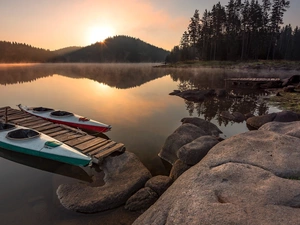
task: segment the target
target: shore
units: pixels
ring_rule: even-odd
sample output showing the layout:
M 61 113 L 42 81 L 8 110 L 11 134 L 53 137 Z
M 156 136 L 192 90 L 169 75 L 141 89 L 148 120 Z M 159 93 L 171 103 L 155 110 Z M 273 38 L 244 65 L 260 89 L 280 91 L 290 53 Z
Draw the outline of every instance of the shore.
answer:
M 272 61 L 273 60 L 268 60 L 246 61 L 206 61 L 192 60 L 190 61 L 180 62 L 168 64 L 165 64 L 158 67 L 167 68 L 198 68 L 202 67 L 209 68 L 214 68 L 235 69 L 254 69 L 258 70 L 262 69 L 275 70 L 300 70 L 300 61 L 293 61 L 279 60 L 281 61 L 276 60 Z

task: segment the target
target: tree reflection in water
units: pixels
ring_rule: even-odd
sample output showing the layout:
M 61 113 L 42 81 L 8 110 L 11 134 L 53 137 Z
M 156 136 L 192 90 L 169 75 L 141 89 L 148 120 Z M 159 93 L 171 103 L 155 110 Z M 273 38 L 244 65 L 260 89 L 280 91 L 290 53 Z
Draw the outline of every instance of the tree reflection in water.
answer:
M 190 116 L 197 115 L 195 116 L 201 117 L 208 121 L 215 119 L 218 123 L 218 125 L 222 125 L 226 126 L 230 123 L 235 123 L 224 118 L 221 115 L 222 112 L 227 111 L 231 113 L 235 112 L 239 112 L 245 115 L 245 114 L 250 113 L 256 115 L 262 115 L 268 113 L 269 109 L 268 105 L 262 98 L 270 93 L 266 91 L 259 89 L 246 88 L 234 89 L 231 87 L 226 87 L 224 79 L 229 76 L 226 72 L 218 73 L 208 74 L 202 71 L 200 75 L 190 75 L 188 76 L 184 75 L 172 74 L 171 76 L 175 81 L 179 81 L 178 89 L 181 91 L 191 90 L 195 89 L 202 90 L 212 89 L 216 90 L 225 90 L 233 95 L 228 95 L 225 97 L 219 97 L 215 96 L 211 97 L 207 97 L 202 101 L 192 101 L 184 100 L 187 110 Z

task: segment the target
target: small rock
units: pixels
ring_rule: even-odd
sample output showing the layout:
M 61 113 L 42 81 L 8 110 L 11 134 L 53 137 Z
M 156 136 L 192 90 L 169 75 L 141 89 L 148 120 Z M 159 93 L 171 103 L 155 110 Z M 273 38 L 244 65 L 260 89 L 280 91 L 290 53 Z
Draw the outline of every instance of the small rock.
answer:
M 192 167 L 184 163 L 179 159 L 173 164 L 171 171 L 170 170 L 170 174 L 169 177 L 174 181 L 182 174 L 187 170 L 191 168 Z
M 159 175 L 154 177 L 153 177 L 148 180 L 145 185 L 145 187 L 148 187 L 155 191 L 159 196 L 163 194 L 172 183 L 172 179 L 170 177 L 161 175 Z
M 143 188 L 138 191 L 133 195 L 126 201 L 125 208 L 126 210 L 135 211 L 144 211 L 147 209 L 157 201 L 158 197 L 157 193 L 150 188 L 148 187 L 144 187 L 146 188 Z
M 283 88 L 283 91 L 286 92 L 295 92 L 295 86 L 291 85 L 288 86 Z
M 201 136 L 207 135 L 205 131 L 199 127 L 189 123 L 185 123 L 187 124 L 183 124 L 172 133 L 166 140 L 161 150 L 158 155 L 163 159 L 167 161 L 172 164 L 178 159 L 177 156 L 177 152 L 179 148 Z
M 230 112 L 226 111 L 222 111 L 220 115 L 222 117 L 228 120 L 234 120 L 234 117 Z
M 254 128 L 258 129 L 260 127 L 265 124 L 269 122 L 272 122 L 275 118 L 277 114 L 275 113 L 270 113 L 272 114 L 268 114 L 260 116 L 251 117 L 246 120 L 247 124 Z
M 210 122 L 200 118 L 196 117 L 186 117 L 181 120 L 182 124 L 189 123 L 199 127 L 200 128 L 207 134 L 205 135 L 210 135 L 219 136 L 222 132 L 216 125 Z

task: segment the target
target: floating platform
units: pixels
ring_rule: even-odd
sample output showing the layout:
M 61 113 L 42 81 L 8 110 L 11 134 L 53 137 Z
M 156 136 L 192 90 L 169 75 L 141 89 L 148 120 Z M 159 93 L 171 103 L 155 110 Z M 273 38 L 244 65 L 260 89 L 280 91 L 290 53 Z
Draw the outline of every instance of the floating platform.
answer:
M 226 88 L 228 86 L 228 82 L 232 85 L 230 86 L 245 87 L 249 87 L 258 88 L 262 86 L 260 85 L 267 85 L 271 87 L 274 87 L 281 86 L 282 82 L 283 81 L 279 78 L 274 78 L 275 77 L 271 78 L 229 78 L 225 79 L 225 84 Z
M 74 148 L 84 154 L 89 155 L 92 159 L 93 163 L 100 164 L 104 158 L 111 154 L 115 152 L 124 152 L 126 149 L 124 144 L 115 142 L 111 140 L 95 136 L 82 131 L 78 129 L 75 129 L 65 125 L 57 124 L 48 121 L 19 110 L 17 109 L 13 109 L 10 107 L 0 107 L 0 117 L 2 117 L 2 120 L 14 124 L 34 129 L 38 131 L 56 139 Z

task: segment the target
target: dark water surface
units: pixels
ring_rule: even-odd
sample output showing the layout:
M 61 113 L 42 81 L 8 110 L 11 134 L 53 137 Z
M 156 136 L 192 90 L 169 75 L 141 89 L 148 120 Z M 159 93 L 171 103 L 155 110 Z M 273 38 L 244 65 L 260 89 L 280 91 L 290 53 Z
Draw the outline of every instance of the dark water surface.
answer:
M 244 113 L 251 112 L 257 115 L 279 110 L 261 100 L 267 93 L 250 90 L 233 90 L 243 98 L 212 99 L 202 102 L 195 103 L 186 101 L 176 96 L 169 95 L 174 89 L 207 88 L 225 88 L 224 78 L 231 77 L 249 77 L 253 76 L 286 77 L 293 74 L 293 71 L 285 72 L 263 71 L 246 71 L 215 69 L 170 69 L 154 68 L 152 64 L 28 64 L 24 65 L 0 65 L 0 107 L 7 106 L 14 108 L 20 103 L 29 106 L 43 106 L 73 112 L 80 115 L 112 125 L 112 130 L 106 135 L 114 141 L 124 143 L 129 151 L 134 152 L 154 175 L 169 173 L 170 166 L 163 162 L 157 155 L 166 138 L 180 125 L 180 121 L 183 117 L 194 116 L 206 119 L 217 125 L 223 132 L 223 137 L 227 138 L 231 136 L 248 130 L 246 123 L 236 123 L 225 121 L 220 116 L 220 112 L 228 110 L 232 112 L 237 111 Z M 16 153 L 0 150 L 0 212 L 1 224 L 130 224 L 138 214 L 125 212 L 122 207 L 118 209 L 101 213 L 88 215 L 71 212 L 63 208 L 58 201 L 56 194 L 57 187 L 62 183 L 81 182 L 91 182 L 90 174 L 94 173 L 93 169 L 84 169 Z

